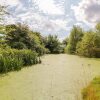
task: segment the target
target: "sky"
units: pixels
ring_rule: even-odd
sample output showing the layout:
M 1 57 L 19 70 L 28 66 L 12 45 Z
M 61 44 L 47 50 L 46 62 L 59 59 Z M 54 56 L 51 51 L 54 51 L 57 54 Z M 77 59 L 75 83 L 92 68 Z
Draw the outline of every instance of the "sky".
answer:
M 29 25 L 29 26 L 33 31 L 37 31 L 42 33 L 42 35 L 46 36 L 50 34 L 54 35 L 58 35 L 58 38 L 61 40 L 68 36 L 70 33 L 71 28 L 72 30 L 73 25 L 77 25 L 80 26 L 85 29 L 89 29 L 95 26 L 96 23 L 100 21 L 100 0 L 0 0 L 0 5 L 6 5 L 8 6 L 8 10 L 10 14 L 11 15 L 6 16 L 5 19 L 5 23 L 7 24 L 22 23 Z

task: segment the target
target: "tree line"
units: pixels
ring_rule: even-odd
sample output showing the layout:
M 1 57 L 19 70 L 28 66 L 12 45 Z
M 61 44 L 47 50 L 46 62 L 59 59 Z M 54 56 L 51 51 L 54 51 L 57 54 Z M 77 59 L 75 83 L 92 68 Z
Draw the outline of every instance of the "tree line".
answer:
M 11 24 L 7 25 L 8 24 L 3 25 L 2 22 L 4 21 L 4 17 L 6 14 L 10 14 L 7 11 L 6 7 L 0 5 L 0 37 L 0 73 L 6 73 L 10 71 L 16 71 L 21 70 L 24 66 L 28 67 L 34 64 L 41 63 L 41 61 L 40 56 L 44 55 L 46 53 L 59 53 L 59 41 L 57 37 L 49 35 L 48 37 L 43 37 L 40 32 L 35 32 L 30 29 L 27 25 L 19 23 L 15 24 Z
M 22 68 L 19 66 L 29 66 L 34 64 L 41 63 L 40 55 L 41 56 L 45 54 L 58 54 L 63 53 L 74 54 L 87 57 L 100 57 L 100 23 L 97 24 L 95 28 L 88 31 L 84 31 L 81 27 L 77 26 L 73 26 L 73 27 L 70 33 L 69 37 L 68 37 L 61 42 L 59 40 L 57 36 L 55 35 L 51 35 L 45 36 L 47 37 L 42 36 L 40 32 L 35 32 L 31 29 L 27 25 L 19 23 L 15 23 L 17 24 L 4 24 L 6 25 L 0 24 L 0 72 L 8 72 L 14 70 L 18 70 Z M 6 10 L 5 11 L 6 7 L 2 6 L 0 6 L 0 21 L 3 21 L 3 18 L 4 14 L 8 14 Z M 10 67 L 11 66 L 13 67 Z
M 46 37 L 43 37 L 40 32 L 35 32 L 30 29 L 27 25 L 18 23 L 16 24 L 4 25 L 0 25 L 0 73 L 5 73 L 11 71 L 21 70 L 24 66 L 30 66 L 34 64 L 41 63 L 41 61 L 40 57 L 45 54 L 50 53 L 57 54 L 62 52 L 62 49 L 60 45 L 59 39 L 55 36 L 50 35 Z
M 73 27 L 70 34 L 69 38 L 67 38 L 63 41 L 66 45 L 65 50 L 64 48 L 64 52 L 68 53 L 69 54 L 74 54 L 87 57 L 100 57 L 100 23 L 97 23 L 96 27 L 95 25 L 95 29 L 92 29 L 88 31 L 84 31 L 81 27 L 77 26 L 73 26 Z

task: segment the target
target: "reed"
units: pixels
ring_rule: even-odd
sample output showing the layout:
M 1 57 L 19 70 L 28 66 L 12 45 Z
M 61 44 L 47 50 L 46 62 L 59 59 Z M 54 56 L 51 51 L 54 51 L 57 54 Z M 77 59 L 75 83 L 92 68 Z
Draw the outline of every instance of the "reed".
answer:
M 25 66 L 29 66 L 35 64 L 40 63 L 40 58 L 38 58 L 38 54 L 36 52 L 29 50 L 20 50 L 12 49 L 8 49 L 4 51 L 3 49 L 1 50 L 0 48 L 0 73 L 6 73 L 10 71 L 16 71 L 21 70 L 21 68 Z

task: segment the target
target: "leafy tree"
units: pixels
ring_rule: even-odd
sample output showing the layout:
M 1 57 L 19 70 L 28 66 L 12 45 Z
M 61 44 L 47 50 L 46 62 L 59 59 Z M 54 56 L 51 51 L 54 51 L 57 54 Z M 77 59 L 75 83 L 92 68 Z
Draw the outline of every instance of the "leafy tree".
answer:
M 73 52 L 74 54 L 76 50 L 76 46 L 79 41 L 81 41 L 81 40 L 83 36 L 83 32 L 82 28 L 81 28 L 78 26 L 73 26 L 73 30 L 72 28 L 71 33 L 70 35 L 68 44 L 66 48 L 65 47 L 66 52 L 72 54 Z
M 64 39 L 62 43 L 62 44 L 67 46 L 69 41 L 69 38 L 68 37 Z
M 60 43 L 57 37 L 58 36 L 55 36 L 49 35 L 47 38 L 46 42 L 45 47 L 49 49 L 50 53 L 55 53 L 53 54 L 57 53 L 60 53 L 61 51 Z
M 29 40 L 31 40 L 28 34 L 29 34 L 29 30 L 27 26 L 19 24 L 17 25 L 7 25 L 6 28 L 6 33 L 7 31 L 6 38 L 6 43 L 13 48 L 22 49 L 26 48 L 30 49 L 31 45 L 31 41 Z
M 46 50 L 43 40 L 43 37 L 41 36 L 39 32 L 33 32 L 31 31 L 29 35 L 31 39 L 31 49 L 34 50 L 40 54 L 38 55 L 42 55 L 47 52 L 47 48 Z
M 43 55 L 46 51 L 46 49 L 43 42 L 43 38 L 40 34 L 39 32 L 34 32 L 29 29 L 28 26 L 19 24 L 15 25 L 14 24 L 10 25 L 7 25 L 6 28 L 6 33 L 7 31 L 6 38 L 6 42 L 11 48 L 22 49 L 30 49 L 36 51 L 39 55 Z
M 80 55 L 88 57 L 100 57 L 100 35 L 97 35 L 99 34 L 92 31 L 88 31 L 90 32 L 86 32 L 83 37 L 81 43 L 80 41 L 77 45 L 77 53 Z

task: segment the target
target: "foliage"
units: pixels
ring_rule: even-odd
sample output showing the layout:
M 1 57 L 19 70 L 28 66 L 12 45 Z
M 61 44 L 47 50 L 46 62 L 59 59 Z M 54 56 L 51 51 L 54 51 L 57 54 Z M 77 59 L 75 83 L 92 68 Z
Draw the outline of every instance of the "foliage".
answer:
M 67 38 L 66 38 L 62 41 L 63 49 L 63 53 L 67 53 L 68 49 L 67 51 L 67 47 L 69 40 L 68 36 Z
M 97 31 L 100 35 L 100 22 L 98 23 L 97 24 L 95 27 L 96 29 L 96 33 Z
M 2 49 L 0 49 L 0 73 L 5 73 L 10 71 L 19 70 L 24 66 L 31 65 L 39 63 L 40 58 L 39 60 L 38 58 L 37 53 L 30 50 L 23 50 L 9 49 L 5 49 L 5 51 Z
M 22 65 L 23 65 L 22 59 L 18 59 L 17 57 L 12 58 L 11 56 L 7 57 L 0 56 L 0 73 L 4 73 L 15 70 L 20 70 Z
M 61 53 L 61 49 L 59 40 L 58 40 L 57 36 L 55 36 L 49 35 L 46 40 L 46 42 L 45 46 L 50 52 L 51 53 L 56 54 Z
M 31 49 L 36 51 L 39 55 L 40 56 L 46 53 L 47 53 L 47 49 L 46 49 L 43 41 L 43 37 L 41 36 L 39 32 L 30 32 L 30 35 L 29 35 L 31 39 Z
M 81 41 L 82 35 L 83 37 L 83 32 L 82 28 L 81 28 L 78 26 L 73 26 L 73 30 L 72 28 L 71 33 L 69 39 L 68 44 L 65 50 L 67 51 L 64 51 L 70 54 L 71 54 L 75 53 L 76 49 L 76 46 L 79 41 Z
M 90 57 L 100 57 L 100 23 L 97 23 L 96 28 L 95 26 L 95 30 L 92 30 L 85 32 L 81 29 L 83 28 L 77 27 L 79 26 L 74 26 L 71 32 L 69 39 L 69 41 L 68 41 L 66 46 L 64 50 L 65 53 L 73 54 L 77 54 L 81 56 Z M 65 40 L 64 43 L 66 43 Z
M 7 44 L 12 48 L 19 49 L 30 49 L 36 51 L 39 55 L 43 55 L 44 54 L 46 50 L 43 43 L 42 37 L 39 32 L 34 32 L 29 29 L 28 26 L 19 24 L 15 25 L 7 25 L 6 28 L 6 33 L 7 31 L 6 38 L 5 39 Z
M 72 54 L 73 52 L 72 53 L 73 49 L 73 48 L 71 44 L 69 44 L 65 47 L 64 51 L 65 53 Z
M 62 43 L 63 44 L 67 46 L 69 41 L 69 38 L 68 37 L 64 39 Z
M 82 93 L 83 99 L 84 100 L 100 100 L 100 77 L 96 78 L 94 78 L 94 79 L 90 84 L 90 85 L 83 89 Z
M 29 31 L 28 33 L 28 27 L 24 25 L 23 26 L 19 24 L 17 25 L 7 25 L 6 28 L 6 33 L 7 31 L 6 38 L 6 42 L 10 47 L 11 45 L 11 48 L 21 49 L 25 49 L 27 47 L 29 50 L 31 45 L 30 37 L 28 35 Z
M 80 41 L 77 45 L 77 51 L 76 49 L 77 54 L 88 57 L 100 57 L 100 35 L 99 34 L 92 31 L 88 31 L 90 32 L 86 32 L 83 37 L 81 43 Z

